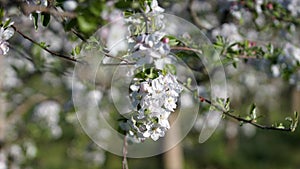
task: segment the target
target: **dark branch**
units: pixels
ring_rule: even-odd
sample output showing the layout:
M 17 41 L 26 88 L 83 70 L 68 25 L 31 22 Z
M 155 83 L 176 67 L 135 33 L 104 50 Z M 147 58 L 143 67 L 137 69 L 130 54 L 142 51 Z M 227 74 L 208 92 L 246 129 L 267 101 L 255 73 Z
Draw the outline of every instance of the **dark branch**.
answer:
M 199 99 L 201 102 L 205 102 L 209 104 L 215 108 L 216 108 L 221 111 L 222 111 L 223 114 L 227 116 L 240 122 L 249 124 L 261 129 L 274 130 L 283 131 L 287 131 L 291 132 L 294 131 L 290 128 L 281 128 L 274 126 L 267 126 L 260 124 L 256 123 L 256 121 L 252 119 L 246 119 L 239 116 L 233 114 L 226 110 L 222 107 L 216 105 L 209 100 L 201 96 L 200 95 Z
M 170 48 L 172 49 L 170 50 L 182 50 L 196 52 L 200 54 L 202 54 L 202 51 L 197 49 L 187 47 L 181 46 L 175 46 Z
M 231 114 L 230 111 L 224 109 L 226 108 L 222 107 L 221 107 L 217 105 L 216 105 L 210 100 L 204 97 L 200 96 L 198 98 L 200 102 L 204 102 L 212 106 L 220 111 L 225 115 L 231 118 L 243 123 L 247 123 L 261 129 L 274 130 L 282 131 L 286 131 L 293 132 L 293 129 L 291 128 L 279 128 L 275 126 L 267 126 L 256 123 L 255 119 L 246 119 L 241 117 L 237 115 Z M 191 92 L 195 92 L 196 91 L 192 89 L 185 85 L 184 84 L 183 82 L 179 81 L 179 83 L 185 87 L 185 88 Z
M 71 12 L 59 11 L 55 10 L 55 9 L 43 6 L 37 5 L 31 5 L 23 4 L 22 7 L 23 10 L 26 15 L 28 15 L 33 12 L 37 12 L 38 11 L 48 13 L 54 16 L 63 17 L 71 18 L 75 18 L 76 16 L 76 14 Z
M 39 46 L 40 47 L 44 50 L 51 54 L 51 55 L 59 57 L 73 62 L 79 62 L 78 60 L 72 57 L 57 53 L 50 50 L 43 46 L 39 43 L 35 41 L 28 36 L 23 33 L 17 29 L 14 25 L 10 26 L 19 34 L 24 38 L 28 40 L 34 44 Z

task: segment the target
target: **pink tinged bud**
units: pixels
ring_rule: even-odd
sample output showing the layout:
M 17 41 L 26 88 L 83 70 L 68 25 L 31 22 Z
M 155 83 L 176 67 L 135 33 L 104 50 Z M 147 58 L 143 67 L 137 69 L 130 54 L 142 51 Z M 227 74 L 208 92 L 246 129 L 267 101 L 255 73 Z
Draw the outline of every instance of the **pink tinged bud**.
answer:
M 249 48 L 250 47 L 256 46 L 256 42 L 250 42 L 249 44 Z
M 169 43 L 169 38 L 166 38 L 166 37 L 162 39 L 162 42 L 166 44 Z
M 267 7 L 269 10 L 273 10 L 273 4 L 272 3 L 268 3 L 267 6 Z

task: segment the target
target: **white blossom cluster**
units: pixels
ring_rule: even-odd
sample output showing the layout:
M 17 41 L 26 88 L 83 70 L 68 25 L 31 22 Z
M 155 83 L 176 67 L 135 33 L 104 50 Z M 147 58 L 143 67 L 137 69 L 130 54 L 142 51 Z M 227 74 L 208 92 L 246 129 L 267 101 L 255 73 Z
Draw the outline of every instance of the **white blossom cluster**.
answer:
M 126 20 L 129 25 L 129 28 L 137 28 L 138 23 L 142 28 L 145 24 L 140 24 L 147 22 L 145 30 L 146 32 L 128 37 L 130 59 L 136 62 L 136 68 L 144 68 L 145 65 L 150 66 L 154 73 L 149 76 L 139 77 L 135 77 L 131 86 L 130 87 L 131 92 L 130 95 L 132 101 L 133 111 L 125 122 L 120 124 L 122 129 L 126 132 L 128 136 L 138 142 L 143 141 L 148 138 L 150 138 L 155 141 L 164 136 L 166 131 L 170 128 L 168 118 L 171 113 L 176 110 L 178 98 L 183 89 L 177 81 L 176 76 L 164 70 L 165 64 L 171 64 L 170 47 L 168 43 L 169 39 L 165 35 L 165 34 L 159 30 L 164 27 L 163 18 L 161 14 L 164 10 L 163 8 L 159 7 L 157 1 L 153 0 L 150 6 L 146 5 L 145 16 L 149 19 L 146 22 L 144 17 L 136 17 L 138 18 L 131 17 Z M 147 25 L 151 25 L 151 29 Z
M 158 2 L 155 0 L 153 0 L 150 6 L 146 4 L 146 8 L 144 12 L 144 16 L 140 16 L 138 15 L 127 18 L 126 21 L 128 24 L 129 30 L 133 36 L 128 37 L 128 41 L 129 47 L 128 52 L 131 53 L 131 59 L 137 62 L 136 66 L 140 66 L 146 64 L 150 64 L 154 63 L 158 69 L 162 69 L 163 65 L 163 62 L 168 62 L 166 58 L 170 52 L 169 39 L 165 37 L 165 33 L 160 31 L 164 26 L 163 20 L 164 16 L 160 13 L 164 12 L 164 9 L 158 6 Z M 132 30 L 134 30 L 143 28 L 146 32 L 139 33 L 136 37 L 136 32 Z M 131 30 L 132 26 L 136 29 Z M 149 19 L 145 20 L 145 18 L 146 17 Z M 156 27 L 152 27 L 153 24 Z
M 12 21 L 9 25 L 4 28 L 5 27 L 1 27 L 0 30 L 0 55 L 6 55 L 8 53 L 9 49 L 9 43 L 6 41 L 9 40 L 14 34 L 14 30 L 11 28 L 10 27 L 13 23 Z
M 127 120 L 127 123 L 122 126 L 124 129 L 128 131 L 129 136 L 135 138 L 139 141 L 142 141 L 150 137 L 155 141 L 164 136 L 166 131 L 171 127 L 168 120 L 169 115 L 174 112 L 177 106 L 178 97 L 183 89 L 181 85 L 177 81 L 176 77 L 168 72 L 166 75 L 159 74 L 158 78 L 152 79 L 147 79 L 141 82 L 137 81 L 130 86 L 131 92 L 130 96 L 132 100 L 132 104 L 135 110 L 133 114 L 131 115 L 131 119 Z
M 169 53 L 170 51 L 170 47 L 168 44 L 168 39 L 164 38 L 164 34 L 159 32 L 155 32 L 155 33 L 147 35 L 143 34 L 138 36 L 134 39 L 129 39 L 129 43 L 130 43 L 132 47 L 132 48 L 129 50 L 133 52 L 131 56 L 136 62 L 137 64 L 135 65 L 140 66 L 144 64 L 150 64 L 154 63 L 157 67 L 158 68 L 162 68 L 162 66 L 158 66 L 158 62 L 159 63 L 164 60 Z

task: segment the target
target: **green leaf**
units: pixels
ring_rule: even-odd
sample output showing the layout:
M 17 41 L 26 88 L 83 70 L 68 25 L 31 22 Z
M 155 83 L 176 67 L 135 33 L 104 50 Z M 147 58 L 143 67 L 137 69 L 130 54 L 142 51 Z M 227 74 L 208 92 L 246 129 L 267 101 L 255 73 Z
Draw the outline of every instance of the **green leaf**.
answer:
M 291 131 L 294 132 L 297 127 L 298 123 L 299 115 L 297 111 L 294 112 L 294 117 L 293 121 L 291 125 Z
M 167 43 L 171 46 L 176 46 L 180 44 L 181 43 L 183 43 L 174 36 L 168 35 L 170 36 L 167 36 L 165 37 L 169 39 L 169 43 Z
M 257 119 L 256 107 L 255 103 L 253 103 L 250 108 L 250 109 L 249 113 L 252 120 L 253 120 Z
M 225 103 L 224 107 L 226 111 L 229 111 L 230 109 L 230 99 L 228 97 L 225 102 Z
M 10 17 L 8 20 L 6 20 L 3 26 L 3 28 L 7 28 L 11 22 L 11 21 Z
M 285 128 L 281 122 L 277 127 L 279 129 L 285 129 Z
M 290 117 L 286 117 L 285 120 L 291 122 L 293 122 L 293 119 Z
M 0 20 L 3 20 L 4 14 L 4 9 L 2 8 L 0 8 Z
M 89 6 L 89 11 L 95 16 L 100 17 L 101 14 L 103 9 L 105 8 L 104 5 L 104 3 L 98 0 L 99 1 L 91 1 L 91 4 Z
M 121 9 L 127 9 L 131 8 L 132 1 L 120 1 L 116 3 L 115 2 L 115 7 Z
M 42 48 L 46 48 L 51 46 L 49 45 L 47 45 L 46 42 L 41 42 L 39 43 Z
M 33 53 L 32 57 L 34 65 L 37 70 L 42 70 L 45 66 L 45 59 L 43 58 L 41 53 L 42 49 L 39 45 L 34 45 L 32 49 L 32 53 Z
M 89 32 L 90 32 L 96 29 L 96 27 L 97 27 L 95 22 L 92 22 L 88 21 L 86 17 L 82 16 L 78 16 L 77 19 L 80 30 L 86 33 Z
M 189 77 L 187 79 L 186 86 L 190 88 L 191 88 L 192 79 Z
M 176 75 L 176 66 L 173 64 L 166 64 L 164 68 L 166 71 L 174 75 Z
M 37 30 L 38 28 L 38 17 L 39 17 L 38 13 L 32 13 L 33 20 L 35 29 Z
M 42 11 L 41 16 L 41 21 L 43 26 L 46 27 L 48 26 L 50 21 L 51 15 L 47 13 L 43 13 Z
M 237 62 L 233 62 L 232 64 L 235 69 L 237 68 Z
M 81 48 L 80 46 L 76 46 L 75 49 L 75 53 L 76 55 L 80 54 Z

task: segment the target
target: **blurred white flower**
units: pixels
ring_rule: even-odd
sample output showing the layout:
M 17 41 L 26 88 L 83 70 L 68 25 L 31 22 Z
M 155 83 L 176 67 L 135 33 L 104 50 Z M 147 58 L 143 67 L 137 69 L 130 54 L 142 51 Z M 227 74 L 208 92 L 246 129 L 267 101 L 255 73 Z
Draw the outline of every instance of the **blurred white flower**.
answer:
M 36 157 L 37 153 L 37 148 L 33 142 L 29 141 L 25 142 L 24 144 L 26 156 L 27 158 L 31 159 L 35 157 Z
M 274 77 L 279 77 L 280 75 L 280 70 L 278 65 L 272 65 L 271 70 Z
M 245 136 L 249 137 L 253 137 L 256 133 L 256 127 L 252 125 L 248 124 L 243 124 L 245 125 L 241 126 L 241 128 Z
M 17 144 L 14 144 L 10 146 L 9 151 L 9 153 L 8 151 L 10 157 L 12 157 L 12 160 L 13 166 L 18 166 L 23 162 L 24 158 L 23 150 L 22 150 L 21 146 Z
M 15 31 L 11 28 L 4 29 L 2 26 L 0 29 L 0 55 L 6 55 L 8 53 L 9 49 L 9 43 L 6 41 L 9 39 L 13 36 L 14 32 Z
M 164 9 L 158 6 L 158 4 L 157 0 L 152 0 L 151 5 L 152 12 L 156 13 L 160 13 L 164 12 Z
M 258 14 L 262 13 L 262 10 L 261 5 L 264 3 L 263 0 L 256 0 L 255 3 L 255 7 L 256 11 Z
M 5 41 L 0 41 L 0 55 L 6 55 L 8 53 L 9 49 L 8 44 L 9 46 L 9 43 Z
M 151 12 L 155 14 L 164 12 L 164 9 L 159 6 L 157 0 L 152 0 L 151 5 L 150 3 L 150 8 L 147 4 L 145 5 L 146 7 L 145 13 L 150 13 Z
M 218 35 L 220 35 L 226 38 L 227 38 L 232 41 L 242 41 L 243 39 L 239 32 L 237 25 L 236 25 L 232 23 L 227 23 L 223 24 L 221 28 L 214 29 L 212 32 L 212 34 L 215 38 Z
M 74 11 L 77 7 L 78 5 L 76 1 L 72 0 L 68 0 L 64 2 L 63 3 L 63 8 L 68 11 Z
M 11 38 L 14 34 L 14 30 L 11 28 L 3 29 L 5 28 L 1 27 L 0 32 L 0 39 L 3 40 L 7 40 Z
M 0 161 L 0 169 L 7 169 L 7 167 L 5 163 Z
M 6 163 L 6 155 L 2 152 L 0 150 L 0 169 L 8 169 Z
M 62 132 L 62 130 L 59 125 L 59 121 L 60 119 L 59 114 L 61 110 L 60 106 L 57 102 L 53 101 L 44 101 L 37 106 L 34 111 L 34 115 L 36 119 L 36 120 L 40 120 L 45 122 L 47 127 L 49 128 L 51 133 L 53 137 L 58 138 L 61 136 Z
M 20 79 L 19 79 L 15 70 L 11 67 L 7 67 L 4 73 L 5 80 L 3 82 L 3 87 L 6 88 L 12 88 L 20 86 L 22 83 Z
M 286 43 L 283 50 L 284 50 L 284 53 L 288 56 L 286 57 L 294 58 L 300 62 L 300 48 L 295 46 L 294 45 L 290 43 Z
M 300 13 L 300 1 L 298 0 L 290 0 L 290 2 L 288 6 L 288 10 L 290 10 L 290 12 L 291 12 L 293 16 L 298 16 Z

